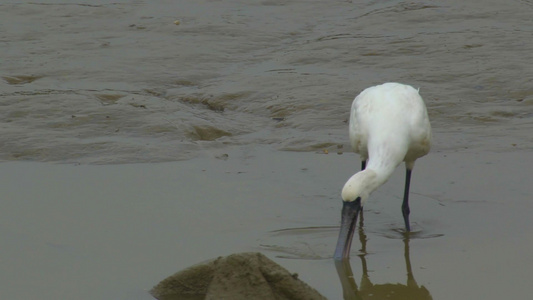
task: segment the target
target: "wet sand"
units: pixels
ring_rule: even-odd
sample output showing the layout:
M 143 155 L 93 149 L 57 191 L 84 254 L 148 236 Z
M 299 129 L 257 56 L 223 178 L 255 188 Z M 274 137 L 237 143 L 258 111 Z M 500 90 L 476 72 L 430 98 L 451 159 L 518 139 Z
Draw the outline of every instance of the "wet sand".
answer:
M 2 244 L 0 255 L 0 299 L 151 299 L 148 292 L 159 281 L 176 272 L 201 261 L 237 252 L 260 251 L 330 299 L 342 299 L 342 285 L 331 257 L 335 244 L 340 213 L 340 187 L 359 164 L 356 154 L 332 154 L 281 152 L 261 147 L 238 147 L 226 152 L 213 152 L 204 157 L 175 163 L 90 166 L 23 162 L 0 163 L 2 200 L 0 204 L 0 232 Z M 533 210 L 532 189 L 529 183 L 530 153 L 520 151 L 505 153 L 462 151 L 435 151 L 418 161 L 413 174 L 411 214 L 414 232 L 409 243 L 409 255 L 413 278 L 436 299 L 525 299 L 529 297 L 529 274 L 533 264 L 529 256 L 533 249 L 530 215 Z M 366 256 L 359 258 L 360 241 L 355 240 L 352 249 L 351 267 L 358 287 L 366 267 L 369 281 L 376 285 L 397 284 L 406 285 L 407 276 L 400 207 L 404 172 L 399 168 L 389 182 L 372 195 L 365 209 Z

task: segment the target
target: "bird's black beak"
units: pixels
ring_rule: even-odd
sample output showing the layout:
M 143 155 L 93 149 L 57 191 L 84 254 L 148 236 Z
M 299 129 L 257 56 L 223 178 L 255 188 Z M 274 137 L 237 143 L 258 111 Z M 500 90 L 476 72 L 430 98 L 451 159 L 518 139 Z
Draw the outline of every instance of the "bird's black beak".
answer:
M 341 223 L 339 235 L 336 248 L 334 255 L 334 260 L 339 260 L 348 259 L 352 241 L 353 236 L 357 221 L 358 216 L 361 209 L 361 200 L 359 196 L 355 201 L 349 202 L 343 201 L 343 205 L 341 215 Z

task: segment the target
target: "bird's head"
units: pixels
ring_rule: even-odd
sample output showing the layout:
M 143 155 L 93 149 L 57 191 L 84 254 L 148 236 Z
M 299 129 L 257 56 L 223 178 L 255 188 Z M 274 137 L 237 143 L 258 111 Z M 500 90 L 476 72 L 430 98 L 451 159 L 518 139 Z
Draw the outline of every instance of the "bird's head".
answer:
M 334 255 L 334 259 L 337 260 L 348 259 L 353 236 L 355 229 L 358 215 L 363 206 L 373 189 L 373 184 L 376 180 L 376 173 L 371 170 L 366 170 L 357 173 L 350 178 L 343 187 L 341 195 L 342 196 L 343 204 L 341 215 L 341 225 L 336 249 Z
M 344 186 L 342 190 L 341 195 L 343 202 L 352 202 L 359 198 L 361 202 L 361 206 L 364 205 L 370 194 L 373 180 L 375 182 L 376 173 L 371 170 L 365 170 L 355 174 L 348 179 Z

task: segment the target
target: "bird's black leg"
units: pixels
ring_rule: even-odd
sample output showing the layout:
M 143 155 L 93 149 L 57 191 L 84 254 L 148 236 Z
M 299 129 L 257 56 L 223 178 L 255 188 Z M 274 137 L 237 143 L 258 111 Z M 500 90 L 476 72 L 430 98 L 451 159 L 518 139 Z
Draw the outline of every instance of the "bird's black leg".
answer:
M 402 207 L 402 212 L 405 224 L 406 232 L 410 232 L 409 216 L 410 212 L 408 200 L 409 196 L 410 181 L 411 175 L 412 170 L 408 169 L 406 169 L 406 178 L 405 185 L 403 202 Z
M 363 207 L 361 207 L 360 212 L 359 222 L 360 222 L 359 226 L 362 227 L 363 227 L 363 219 L 364 221 L 363 214 Z M 366 166 L 366 160 L 362 160 L 361 166 L 361 170 L 365 170 Z

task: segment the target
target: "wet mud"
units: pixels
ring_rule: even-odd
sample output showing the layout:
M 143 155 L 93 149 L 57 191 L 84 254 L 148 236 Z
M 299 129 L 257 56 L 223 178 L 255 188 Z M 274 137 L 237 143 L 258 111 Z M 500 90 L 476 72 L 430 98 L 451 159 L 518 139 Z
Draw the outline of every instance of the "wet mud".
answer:
M 215 260 L 188 268 L 164 279 L 149 292 L 158 300 L 179 300 L 228 299 L 301 300 L 325 300 L 326 298 L 300 280 L 296 273 L 292 274 L 279 265 L 260 253 L 239 253 L 224 257 L 220 257 Z
M 91 6 L 69 1 L 0 3 L 0 17 L 4 22 L 0 35 L 3 56 L 0 77 L 1 117 L 0 160 L 22 160 L 100 164 L 174 161 L 203 156 L 206 151 L 239 145 L 262 145 L 290 151 L 312 151 L 326 144 L 347 146 L 346 122 L 351 101 L 365 87 L 390 81 L 402 82 L 418 88 L 426 102 L 435 133 L 434 149 L 489 149 L 493 151 L 523 150 L 532 148 L 531 123 L 533 97 L 531 60 L 531 3 L 524 1 L 455 1 L 429 4 L 398 1 L 276 2 L 245 3 L 241 1 L 135 2 L 101 0 Z

